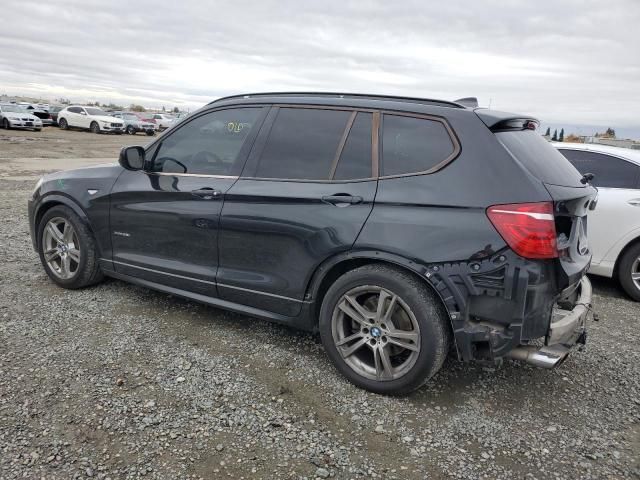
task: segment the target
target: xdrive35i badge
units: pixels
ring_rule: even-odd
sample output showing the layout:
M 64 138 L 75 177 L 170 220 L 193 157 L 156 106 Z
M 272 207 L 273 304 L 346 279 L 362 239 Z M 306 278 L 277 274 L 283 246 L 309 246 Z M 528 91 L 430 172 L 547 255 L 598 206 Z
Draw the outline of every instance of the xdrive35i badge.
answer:
M 128 237 L 132 236 L 131 235 L 131 234 L 126 232 L 114 231 L 113 234 L 117 236 Z

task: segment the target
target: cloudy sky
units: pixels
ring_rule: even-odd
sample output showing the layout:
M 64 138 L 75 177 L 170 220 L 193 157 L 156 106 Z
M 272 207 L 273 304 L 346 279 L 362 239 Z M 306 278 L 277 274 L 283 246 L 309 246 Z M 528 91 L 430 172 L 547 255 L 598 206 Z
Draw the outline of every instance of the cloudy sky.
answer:
M 257 91 L 310 90 L 383 93 L 451 99 L 476 95 L 484 106 L 536 115 L 547 123 L 565 123 L 640 128 L 640 0 L 511 1 L 507 0 L 445 1 L 278 1 L 256 0 L 228 1 L 186 0 L 175 1 L 115 0 L 2 0 L 2 25 L 0 29 L 0 93 L 70 98 L 74 101 L 95 101 L 195 108 L 222 95 Z

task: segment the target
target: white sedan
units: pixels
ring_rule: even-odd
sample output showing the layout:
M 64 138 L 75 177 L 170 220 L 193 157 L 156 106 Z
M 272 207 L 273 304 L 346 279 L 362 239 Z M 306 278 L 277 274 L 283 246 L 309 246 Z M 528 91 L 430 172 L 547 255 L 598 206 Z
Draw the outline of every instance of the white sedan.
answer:
M 88 129 L 94 133 L 113 133 L 122 134 L 124 131 L 124 123 L 122 120 L 109 115 L 97 107 L 81 106 L 70 106 L 63 109 L 58 112 L 58 124 L 61 129 L 75 128 Z
M 31 129 L 38 131 L 42 130 L 43 125 L 41 119 L 31 114 L 24 111 L 20 106 L 13 104 L 0 104 L 0 125 L 6 129 L 12 128 Z
M 636 301 L 640 301 L 640 151 L 596 144 L 554 143 L 553 145 L 583 174 L 590 173 L 595 175 L 591 183 L 598 188 L 599 197 L 596 209 L 588 213 L 588 236 L 593 256 L 590 273 L 618 279 L 625 292 Z
M 155 121 L 156 125 L 157 125 L 159 130 L 164 130 L 170 127 L 174 124 L 176 120 L 173 116 L 163 113 L 156 113 L 151 116 Z

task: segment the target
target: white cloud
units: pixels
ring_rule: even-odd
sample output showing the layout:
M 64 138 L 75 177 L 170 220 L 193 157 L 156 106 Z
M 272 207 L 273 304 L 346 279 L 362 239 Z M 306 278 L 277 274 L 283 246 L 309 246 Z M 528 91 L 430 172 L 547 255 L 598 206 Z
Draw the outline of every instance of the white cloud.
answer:
M 640 79 L 640 59 L 636 29 L 640 22 L 640 1 L 498 1 L 438 3 L 408 0 L 402 2 L 342 0 L 311 2 L 246 0 L 242 2 L 189 0 L 166 3 L 148 0 L 99 2 L 94 0 L 4 0 L 0 47 L 0 92 L 128 103 L 196 107 L 222 95 L 256 91 L 315 90 L 384 93 L 452 99 L 475 94 L 485 106 L 491 100 L 493 108 L 531 113 L 547 122 L 639 126 L 640 96 L 636 92 Z

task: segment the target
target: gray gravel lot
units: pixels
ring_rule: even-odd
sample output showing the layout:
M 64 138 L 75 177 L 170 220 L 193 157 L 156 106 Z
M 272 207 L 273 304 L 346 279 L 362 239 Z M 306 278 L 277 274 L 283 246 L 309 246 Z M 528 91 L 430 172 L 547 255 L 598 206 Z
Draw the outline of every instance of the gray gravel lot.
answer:
M 640 306 L 625 298 L 613 282 L 594 278 L 595 305 L 601 321 L 592 323 L 587 349 L 573 354 L 558 370 L 546 371 L 508 361 L 497 371 L 450 360 L 429 384 L 408 398 L 390 398 L 367 393 L 348 384 L 331 366 L 316 336 L 190 302 L 113 280 L 82 291 L 66 291 L 51 284 L 30 244 L 25 204 L 39 172 L 60 167 L 21 159 L 39 157 L 46 147 L 37 133 L 0 131 L 0 242 L 4 261 L 0 271 L 0 470 L 1 479 L 136 478 L 180 479 L 195 478 L 502 478 L 574 478 L 597 479 L 640 478 Z M 114 155 L 130 139 L 45 129 L 51 145 L 49 158 L 64 158 L 59 146 L 72 144 L 77 164 L 92 162 L 86 158 Z M 94 155 L 92 142 L 100 142 L 102 150 Z M 29 144 L 38 144 L 38 153 L 29 150 Z

